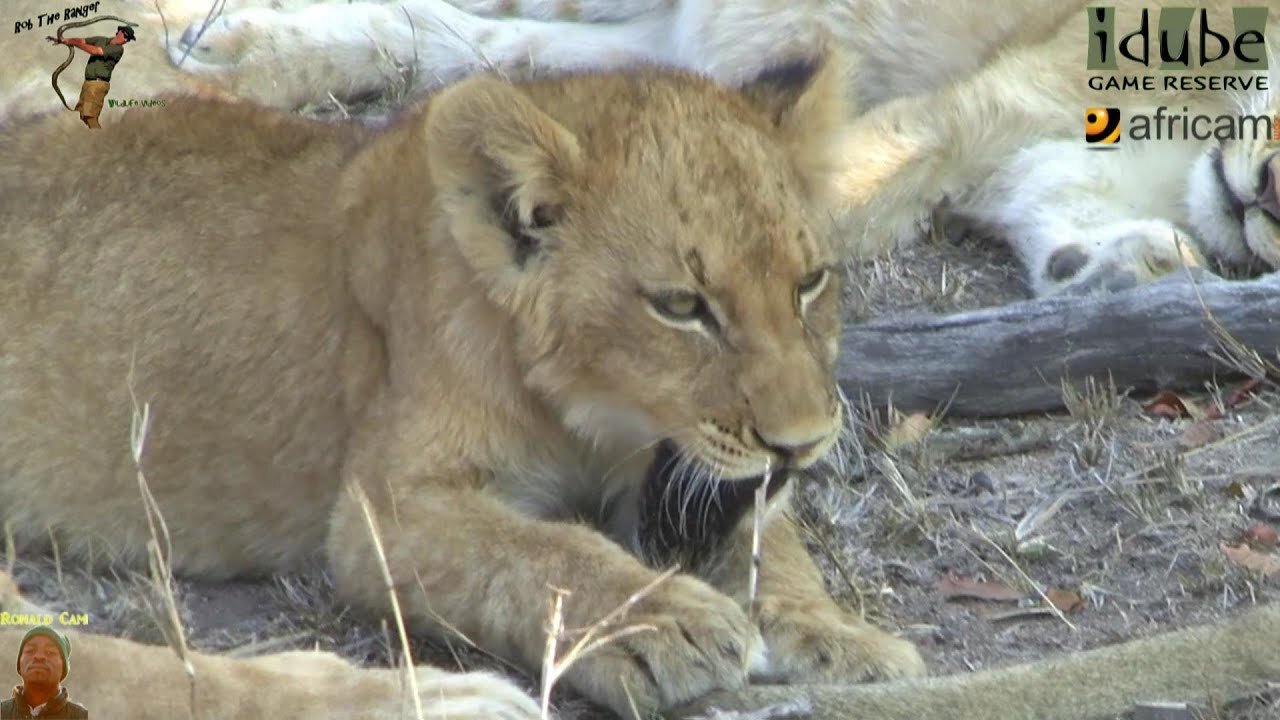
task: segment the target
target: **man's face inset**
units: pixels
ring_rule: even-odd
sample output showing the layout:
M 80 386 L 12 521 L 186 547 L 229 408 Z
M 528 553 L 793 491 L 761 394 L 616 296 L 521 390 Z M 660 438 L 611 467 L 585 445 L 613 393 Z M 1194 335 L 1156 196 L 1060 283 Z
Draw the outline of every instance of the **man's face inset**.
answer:
M 60 682 L 62 675 L 62 658 L 57 644 L 50 638 L 44 635 L 32 636 L 23 646 L 19 659 L 19 670 L 24 683 L 31 685 L 53 685 Z
M 110 42 L 113 44 L 122 45 L 127 43 L 128 39 L 125 35 L 123 31 L 117 31 L 117 32 Z

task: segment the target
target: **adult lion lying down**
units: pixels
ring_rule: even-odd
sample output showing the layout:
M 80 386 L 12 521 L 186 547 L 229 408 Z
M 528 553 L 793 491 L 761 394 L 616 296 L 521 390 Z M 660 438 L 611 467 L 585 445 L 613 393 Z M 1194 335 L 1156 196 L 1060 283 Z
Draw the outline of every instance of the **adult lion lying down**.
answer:
M 192 82 L 213 82 L 237 95 L 284 107 L 402 87 L 406 80 L 420 88 L 495 66 L 512 76 L 655 63 L 688 68 L 736 85 L 768 65 L 829 38 L 846 55 L 850 133 L 828 149 L 841 165 L 837 195 L 848 214 L 845 239 L 851 252 L 876 252 L 918 237 L 937 209 L 1008 244 L 1022 265 L 1029 289 L 1036 295 L 1096 292 L 1148 282 L 1190 264 L 1237 273 L 1280 270 L 1280 166 L 1272 140 L 1271 119 L 1280 114 L 1280 29 L 1274 4 L 1208 0 L 1183 13 L 1172 3 L 1126 0 L 1099 5 L 1088 0 L 834 0 L 819 2 L 759 0 L 358 0 L 347 2 L 273 1 L 272 7 L 245 7 L 208 20 L 202 13 L 169 48 Z M 1135 133 L 1104 154 L 1082 141 L 1087 108 L 1117 107 L 1119 114 L 1101 114 L 1131 131 L 1146 126 L 1154 140 Z M 1161 42 L 1169 52 L 1210 59 L 1185 71 L 1158 61 Z M 1113 70 L 1089 69 L 1086 57 L 1106 47 L 1118 64 Z M 1150 63 L 1116 55 L 1117 42 L 1142 27 L 1126 46 L 1139 56 L 1149 47 Z M 1107 87 L 1114 77 L 1151 87 L 1141 92 Z M 388 73 L 386 59 L 393 58 L 402 73 Z
M 55 625 L 69 640 L 68 673 L 64 680 L 71 699 L 87 708 L 92 719 L 169 720 L 176 718 L 234 718 L 245 720 L 276 718 L 392 719 L 414 717 L 415 708 L 403 670 L 356 668 L 332 653 L 306 651 L 282 652 L 243 660 L 190 652 L 191 675 L 177 654 L 168 647 L 144 645 L 116 638 L 81 633 Z M 414 671 L 424 713 L 431 718 L 490 718 L 494 720 L 531 720 L 538 717 L 535 703 L 508 681 L 486 673 L 452 673 L 421 665 Z M 27 617 L 59 614 L 26 602 L 9 576 L 0 570 L 0 611 Z M 10 660 L 28 627 L 21 625 L 0 626 L 0 653 Z M 0 691 L 7 699 L 13 685 Z

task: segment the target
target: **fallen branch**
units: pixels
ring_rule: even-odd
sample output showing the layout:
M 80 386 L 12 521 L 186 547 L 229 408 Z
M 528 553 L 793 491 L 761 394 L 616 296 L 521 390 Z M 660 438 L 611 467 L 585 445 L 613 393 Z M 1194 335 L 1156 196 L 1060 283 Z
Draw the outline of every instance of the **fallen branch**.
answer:
M 805 708 L 806 714 L 785 716 L 814 720 L 844 720 L 850 718 L 873 718 L 877 720 L 940 720 L 954 718 L 982 718 L 986 720 L 1090 720 L 1116 717 L 1139 703 L 1156 701 L 1218 704 L 1247 698 L 1280 677 L 1280 605 L 1272 604 L 1247 611 L 1215 625 L 1196 627 L 1149 638 L 1007 668 L 920 680 L 858 685 L 751 686 L 743 690 L 715 694 L 668 717 L 678 720 L 743 717 L 767 707 Z
M 1194 388 L 1215 376 L 1239 371 L 1223 362 L 1219 337 L 1205 311 L 1242 344 L 1273 360 L 1280 345 L 1280 273 L 1249 281 L 1190 283 L 1181 275 L 1126 291 L 1086 297 L 1045 298 L 952 315 L 885 319 L 845 328 L 839 379 L 849 397 L 866 396 L 874 406 L 890 403 L 902 411 L 931 411 L 945 405 L 950 416 L 1004 416 L 1062 409 L 1064 380 L 1080 387 L 1087 377 L 1112 378 L 1119 389 Z

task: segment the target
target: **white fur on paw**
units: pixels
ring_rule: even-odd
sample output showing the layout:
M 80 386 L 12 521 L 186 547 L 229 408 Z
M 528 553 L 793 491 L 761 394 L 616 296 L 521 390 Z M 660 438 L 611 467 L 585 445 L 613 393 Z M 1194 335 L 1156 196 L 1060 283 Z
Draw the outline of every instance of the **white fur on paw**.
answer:
M 1138 220 L 1114 223 L 1087 232 L 1089 238 L 1063 244 L 1050 252 L 1037 276 L 1031 279 L 1038 295 L 1063 293 L 1078 294 L 1124 290 L 1188 268 L 1202 268 L 1205 263 L 1192 239 L 1164 220 Z
M 239 12 L 222 14 L 205 25 L 203 18 L 196 20 L 184 30 L 178 42 L 171 45 L 168 50 L 171 61 L 185 70 L 193 72 L 210 72 L 236 65 L 240 61 L 269 38 L 272 26 L 279 23 L 282 14 L 266 8 L 253 8 Z
M 815 609 L 805 605 L 793 606 L 767 599 L 761 605 L 759 620 L 768 648 L 768 667 L 752 667 L 752 680 L 771 682 L 819 682 L 852 683 L 924 676 L 928 669 L 914 644 L 875 627 L 852 619 L 840 611 Z
M 535 720 L 541 716 L 538 704 L 522 690 L 510 681 L 489 673 L 474 672 L 465 674 L 443 673 L 432 673 L 425 683 L 421 681 L 419 687 L 425 713 L 432 718 L 448 718 L 452 720 Z

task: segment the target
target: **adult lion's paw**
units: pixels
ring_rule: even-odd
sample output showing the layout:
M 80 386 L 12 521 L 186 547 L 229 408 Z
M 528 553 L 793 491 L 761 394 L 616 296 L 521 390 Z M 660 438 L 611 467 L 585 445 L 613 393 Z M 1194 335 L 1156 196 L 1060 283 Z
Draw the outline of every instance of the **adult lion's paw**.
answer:
M 768 670 L 754 674 L 753 678 L 778 682 L 836 682 L 843 683 L 917 677 L 927 674 L 925 664 L 914 644 L 894 636 L 832 606 L 788 602 L 770 598 L 761 601 L 759 624 L 767 646 Z
M 344 54 L 336 48 L 322 53 L 323 26 L 309 27 L 310 15 L 283 12 L 265 8 L 249 8 L 219 16 L 205 24 L 203 17 L 187 27 L 179 40 L 167 49 L 171 62 L 184 72 L 190 73 L 236 97 L 283 109 L 292 109 L 325 96 L 325 90 L 341 91 L 349 84 L 348 73 L 334 67 L 333 58 Z
M 249 55 L 272 43 L 275 37 L 282 34 L 288 16 L 278 11 L 266 8 L 250 8 L 237 12 L 225 13 L 209 20 L 206 25 L 204 17 L 196 20 L 185 29 L 178 42 L 168 48 L 171 61 L 188 70 L 208 70 L 214 68 L 227 68 L 238 64 Z
M 1093 230 L 1089 241 L 1064 244 L 1050 253 L 1039 277 L 1032 279 L 1038 295 L 1065 294 L 1083 294 L 1123 290 L 1156 280 L 1171 273 L 1184 271 L 1184 267 L 1203 268 L 1206 263 L 1193 241 L 1172 225 L 1162 220 L 1124 221 Z
M 418 684 L 423 709 L 427 717 L 439 717 L 454 720 L 535 720 L 541 716 L 538 704 L 515 684 L 503 678 L 484 672 L 452 673 L 420 668 L 418 672 Z
M 632 717 L 632 705 L 642 713 L 682 705 L 713 690 L 743 687 L 750 664 L 759 660 L 762 642 L 758 632 L 736 602 L 692 576 L 676 575 L 662 583 L 635 605 L 622 622 L 624 626 L 650 626 L 609 642 L 571 667 L 565 677 L 579 690 L 623 716 Z

